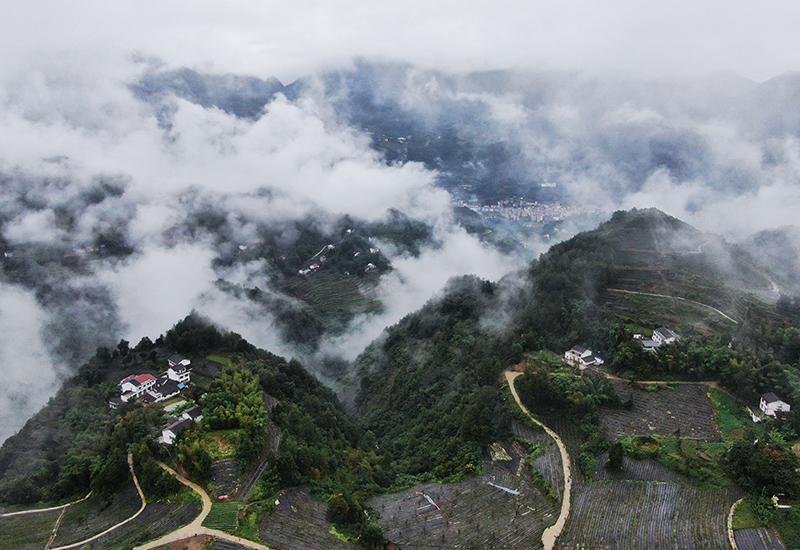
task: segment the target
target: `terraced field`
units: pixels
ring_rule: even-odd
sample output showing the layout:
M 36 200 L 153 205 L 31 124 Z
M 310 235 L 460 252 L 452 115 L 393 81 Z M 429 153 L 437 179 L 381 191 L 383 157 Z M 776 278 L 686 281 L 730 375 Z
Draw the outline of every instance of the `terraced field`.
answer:
M 544 529 L 555 522 L 558 512 L 554 505 L 545 499 L 538 490 L 508 471 L 487 465 L 485 473 L 477 478 L 453 485 L 424 484 L 396 494 L 377 497 L 367 502 L 374 511 L 387 539 L 396 543 L 405 550 L 472 548 L 510 549 L 515 548 L 542 548 L 541 537 Z
M 134 515 L 141 507 L 141 500 L 132 479 L 121 491 L 116 494 L 111 504 L 103 510 L 96 499 L 91 498 L 68 507 L 60 523 L 57 534 L 53 542 L 53 546 L 57 547 L 75 543 L 89 538 Z
M 0 548 L 7 549 L 30 550 L 41 550 L 47 544 L 57 520 L 61 514 L 61 509 L 52 511 L 6 517 L 0 518 Z
M 633 396 L 633 406 L 632 410 L 601 408 L 601 423 L 607 428 L 609 437 L 613 440 L 626 435 L 672 435 L 679 429 L 682 437 L 709 440 L 720 440 L 720 434 L 713 420 L 714 416 L 705 384 L 678 384 L 672 389 L 663 388 L 653 392 L 634 388 L 623 382 L 614 380 L 613 384 L 618 396 L 624 401 Z
M 328 505 L 317 501 L 311 497 L 309 488 L 288 490 L 279 497 L 280 502 L 273 512 L 263 519 L 259 529 L 259 535 L 261 539 L 267 546 L 289 550 L 352 550 L 353 546 L 340 540 L 330 533 L 331 525 L 327 518 L 328 512 Z
M 561 502 L 564 483 L 560 454 L 557 446 L 554 440 L 546 433 L 542 431 L 535 431 L 522 425 L 515 421 L 512 427 L 517 436 L 539 445 L 541 449 L 541 454 L 534 459 L 533 464 L 534 468 L 550 483 L 559 500 Z
M 736 542 L 740 550 L 785 550 L 786 547 L 775 529 L 769 528 L 761 528 L 757 529 L 745 529 L 734 531 Z
M 148 504 L 142 514 L 132 521 L 110 532 L 87 544 L 76 544 L 64 550 L 83 550 L 87 547 L 91 550 L 112 550 L 130 545 L 136 546 L 148 541 L 159 538 L 189 523 L 198 516 L 201 510 L 201 504 L 192 502 L 170 504 L 166 503 L 152 503 Z
M 697 485 L 697 482 L 670 469 L 651 459 L 641 460 L 635 460 L 624 456 L 622 471 L 611 471 L 605 468 L 608 457 L 608 450 L 606 452 L 597 457 L 594 481 L 622 480 L 662 482 Z
M 585 485 L 574 497 L 574 507 L 569 521 L 559 540 L 557 548 L 561 550 L 576 550 L 584 548 L 605 548 L 609 550 L 627 550 L 637 548 L 652 550 L 687 548 L 698 550 L 730 550 L 727 534 L 727 515 L 731 505 L 741 496 L 739 490 L 729 489 L 708 490 L 679 484 L 626 481 L 602 481 Z
M 213 498 L 217 498 L 224 495 L 231 495 L 239 488 L 239 465 L 237 457 L 228 457 L 218 459 L 213 462 L 211 467 L 212 475 L 212 480 L 214 484 L 214 493 Z

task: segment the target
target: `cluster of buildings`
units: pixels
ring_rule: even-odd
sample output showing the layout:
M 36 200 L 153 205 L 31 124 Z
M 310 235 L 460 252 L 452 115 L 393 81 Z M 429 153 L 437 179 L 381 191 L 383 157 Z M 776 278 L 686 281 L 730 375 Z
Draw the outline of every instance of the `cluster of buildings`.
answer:
M 116 409 L 122 402 L 137 401 L 145 405 L 167 400 L 177 395 L 190 384 L 191 360 L 179 355 L 173 355 L 168 360 L 168 369 L 157 376 L 146 374 L 131 375 L 125 378 L 118 383 L 120 394 L 119 398 L 112 398 L 109 403 L 110 407 Z
M 634 339 L 641 341 L 645 350 L 654 352 L 657 348 L 664 344 L 672 344 L 681 338 L 681 336 L 672 330 L 662 326 L 654 331 L 651 339 L 647 340 L 640 334 L 635 334 Z
M 527 221 L 535 223 L 543 223 L 563 220 L 569 217 L 591 213 L 597 210 L 581 206 L 573 207 L 564 205 L 558 202 L 544 204 L 537 202 L 532 203 L 520 200 L 503 200 L 494 205 L 480 205 L 477 200 L 467 200 L 459 199 L 452 202 L 454 206 L 463 207 L 488 217 L 501 217 L 516 221 Z

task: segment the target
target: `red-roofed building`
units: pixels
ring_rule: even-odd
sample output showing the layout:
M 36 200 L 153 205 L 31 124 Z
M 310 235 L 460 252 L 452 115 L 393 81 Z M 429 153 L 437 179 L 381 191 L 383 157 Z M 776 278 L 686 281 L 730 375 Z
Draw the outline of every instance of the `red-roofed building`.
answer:
M 126 402 L 132 399 L 138 398 L 155 385 L 157 380 L 155 376 L 148 374 L 130 375 L 119 383 L 121 393 L 120 398 Z

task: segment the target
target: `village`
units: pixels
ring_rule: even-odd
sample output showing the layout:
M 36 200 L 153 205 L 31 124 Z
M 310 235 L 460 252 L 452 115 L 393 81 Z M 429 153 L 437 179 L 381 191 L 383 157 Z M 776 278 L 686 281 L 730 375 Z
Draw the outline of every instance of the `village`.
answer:
M 168 358 L 168 369 L 157 376 L 146 374 L 130 375 L 121 380 L 118 384 L 120 395 L 109 400 L 109 407 L 117 410 L 122 403 L 137 402 L 145 406 L 164 402 L 180 395 L 182 391 L 191 386 L 190 376 L 192 368 L 191 360 L 181 355 L 174 354 Z M 160 444 L 173 445 L 177 436 L 185 430 L 203 419 L 201 406 L 195 405 L 184 409 L 178 416 L 170 416 L 159 438 Z M 164 408 L 168 412 L 186 404 L 185 400 Z
M 776 419 L 780 413 L 791 413 L 791 405 L 785 402 L 773 392 L 768 392 L 761 395 L 757 406 L 747 406 L 746 411 L 754 423 L 759 423 L 766 419 Z M 646 340 L 642 334 L 634 334 L 633 338 L 640 342 L 645 351 L 653 353 L 662 345 L 670 345 L 681 339 L 680 335 L 665 326 L 654 330 L 651 338 Z M 604 364 L 604 360 L 594 355 L 592 350 L 577 345 L 564 352 L 564 359 L 570 364 L 582 370 L 592 367 L 598 367 Z

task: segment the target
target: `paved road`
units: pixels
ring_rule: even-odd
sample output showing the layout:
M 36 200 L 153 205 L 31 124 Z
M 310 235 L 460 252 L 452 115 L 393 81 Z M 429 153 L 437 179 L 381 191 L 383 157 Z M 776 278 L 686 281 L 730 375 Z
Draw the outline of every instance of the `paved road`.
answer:
M 566 447 L 560 437 L 548 427 L 533 417 L 528 410 L 522 403 L 514 386 L 514 380 L 523 373 L 510 371 L 506 371 L 505 375 L 514 398 L 521 410 L 535 423 L 540 426 L 555 440 L 560 452 L 563 470 L 563 476 L 565 481 L 564 494 L 560 514 L 555 524 L 549 527 L 543 532 L 542 541 L 545 550 L 552 550 L 565 525 L 570 513 L 572 480 L 571 479 L 571 465 L 569 456 Z

